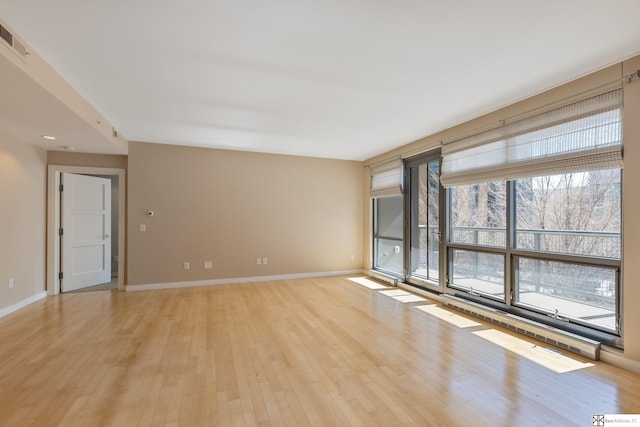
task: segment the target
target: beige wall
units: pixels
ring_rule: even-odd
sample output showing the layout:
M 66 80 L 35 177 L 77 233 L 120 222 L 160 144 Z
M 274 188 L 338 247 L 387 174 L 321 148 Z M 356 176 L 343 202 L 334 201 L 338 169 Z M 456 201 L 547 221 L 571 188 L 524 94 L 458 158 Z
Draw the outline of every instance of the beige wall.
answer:
M 362 163 L 357 162 L 151 144 L 132 141 L 129 147 L 128 226 L 128 285 L 164 283 L 350 270 L 362 268 L 362 228 L 363 197 Z M 268 257 L 268 265 L 256 265 L 256 257 Z M 213 260 L 214 269 L 205 271 L 202 263 Z M 191 263 L 191 270 L 183 270 L 185 260 Z M 148 209 L 156 212 L 154 217 L 145 216 Z M 146 232 L 140 232 L 140 224 L 146 224 Z
M 21 302 L 45 290 L 46 190 L 46 152 L 27 143 L 18 140 L 0 131 L 0 286 L 0 310 Z M 9 290 L 8 285 L 9 278 L 14 278 L 14 287 Z
M 368 160 L 364 164 L 369 165 L 395 157 L 406 158 L 438 148 L 443 144 L 482 130 L 498 126 L 503 120 L 508 122 L 538 111 L 553 108 L 579 98 L 583 98 L 620 87 L 624 87 L 624 108 L 623 112 L 624 144 L 623 205 L 623 233 L 624 243 L 622 279 L 623 289 L 622 295 L 623 301 L 622 307 L 624 326 L 624 358 L 636 362 L 640 362 L 640 311 L 637 306 L 640 305 L 640 287 L 637 282 L 640 275 L 640 201 L 638 184 L 640 180 L 640 119 L 640 78 L 628 84 L 621 81 L 623 77 L 640 69 L 640 56 L 596 72 L 579 79 L 439 133 L 425 138 Z M 370 204 L 366 204 L 370 199 L 365 196 L 365 222 L 370 220 L 372 214 Z M 371 253 L 371 231 L 365 239 L 364 253 Z M 364 267 L 370 268 L 371 260 Z

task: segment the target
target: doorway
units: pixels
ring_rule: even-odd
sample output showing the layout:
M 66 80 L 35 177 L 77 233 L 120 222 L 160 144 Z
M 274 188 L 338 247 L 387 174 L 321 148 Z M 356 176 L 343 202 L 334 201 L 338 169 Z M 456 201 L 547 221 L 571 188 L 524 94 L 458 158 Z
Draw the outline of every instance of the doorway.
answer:
M 110 237 L 113 248 L 109 255 L 113 277 L 109 277 L 105 282 L 117 283 L 117 290 L 124 290 L 125 254 L 125 207 L 126 171 L 122 169 L 49 165 L 48 171 L 47 260 L 47 291 L 49 295 L 55 295 L 62 292 L 60 275 L 64 249 L 60 246 L 61 240 L 58 232 L 62 219 L 60 214 L 61 210 L 61 201 L 59 189 L 63 173 L 82 175 L 87 175 L 109 179 L 114 183 L 117 183 L 117 193 L 113 199 L 113 227 Z M 110 285 L 106 284 L 100 288 L 109 288 Z

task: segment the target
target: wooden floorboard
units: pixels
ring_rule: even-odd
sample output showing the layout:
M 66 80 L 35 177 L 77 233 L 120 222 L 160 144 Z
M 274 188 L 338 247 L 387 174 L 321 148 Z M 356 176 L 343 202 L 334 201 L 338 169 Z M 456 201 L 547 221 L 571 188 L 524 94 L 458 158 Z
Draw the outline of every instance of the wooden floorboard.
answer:
M 0 319 L 0 426 L 210 426 L 403 426 L 457 426 L 480 425 L 503 426 L 590 426 L 593 414 L 640 413 L 640 375 L 570 354 L 552 351 L 544 344 L 440 307 L 436 312 L 429 300 L 402 302 L 396 293 L 367 288 L 343 277 L 319 278 L 126 293 L 114 291 L 75 293 L 49 297 Z

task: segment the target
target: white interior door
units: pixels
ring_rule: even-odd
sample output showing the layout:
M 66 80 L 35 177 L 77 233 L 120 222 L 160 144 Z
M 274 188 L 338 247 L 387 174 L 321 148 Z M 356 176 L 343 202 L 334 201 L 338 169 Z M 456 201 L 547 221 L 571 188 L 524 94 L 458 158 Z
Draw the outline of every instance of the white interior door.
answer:
M 62 230 L 61 243 L 61 263 L 62 267 L 61 292 L 67 292 L 111 281 L 111 183 L 109 179 L 67 173 L 63 173 L 61 179 L 63 190 L 61 194 L 61 226 Z

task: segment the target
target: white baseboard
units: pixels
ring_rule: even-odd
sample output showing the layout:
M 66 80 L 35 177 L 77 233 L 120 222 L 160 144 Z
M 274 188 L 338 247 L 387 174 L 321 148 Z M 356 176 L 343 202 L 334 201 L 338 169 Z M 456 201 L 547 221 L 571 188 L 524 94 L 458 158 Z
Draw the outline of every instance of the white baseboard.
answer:
M 10 306 L 0 310 L 0 318 L 19 310 L 37 301 L 46 297 L 48 292 L 42 291 L 30 297 Z
M 317 272 L 309 273 L 290 274 L 266 276 L 261 276 L 221 279 L 217 279 L 198 281 L 160 283 L 152 284 L 126 285 L 126 291 L 139 291 L 152 290 L 182 288 L 205 286 L 228 284 L 234 284 L 258 282 L 295 279 L 311 278 L 329 276 L 337 276 L 359 274 L 364 274 L 364 270 L 345 270 L 343 271 Z
M 600 360 L 605 362 L 622 368 L 636 373 L 640 373 L 640 361 L 636 361 L 625 357 L 623 352 L 619 350 L 606 347 L 602 347 L 600 354 Z

